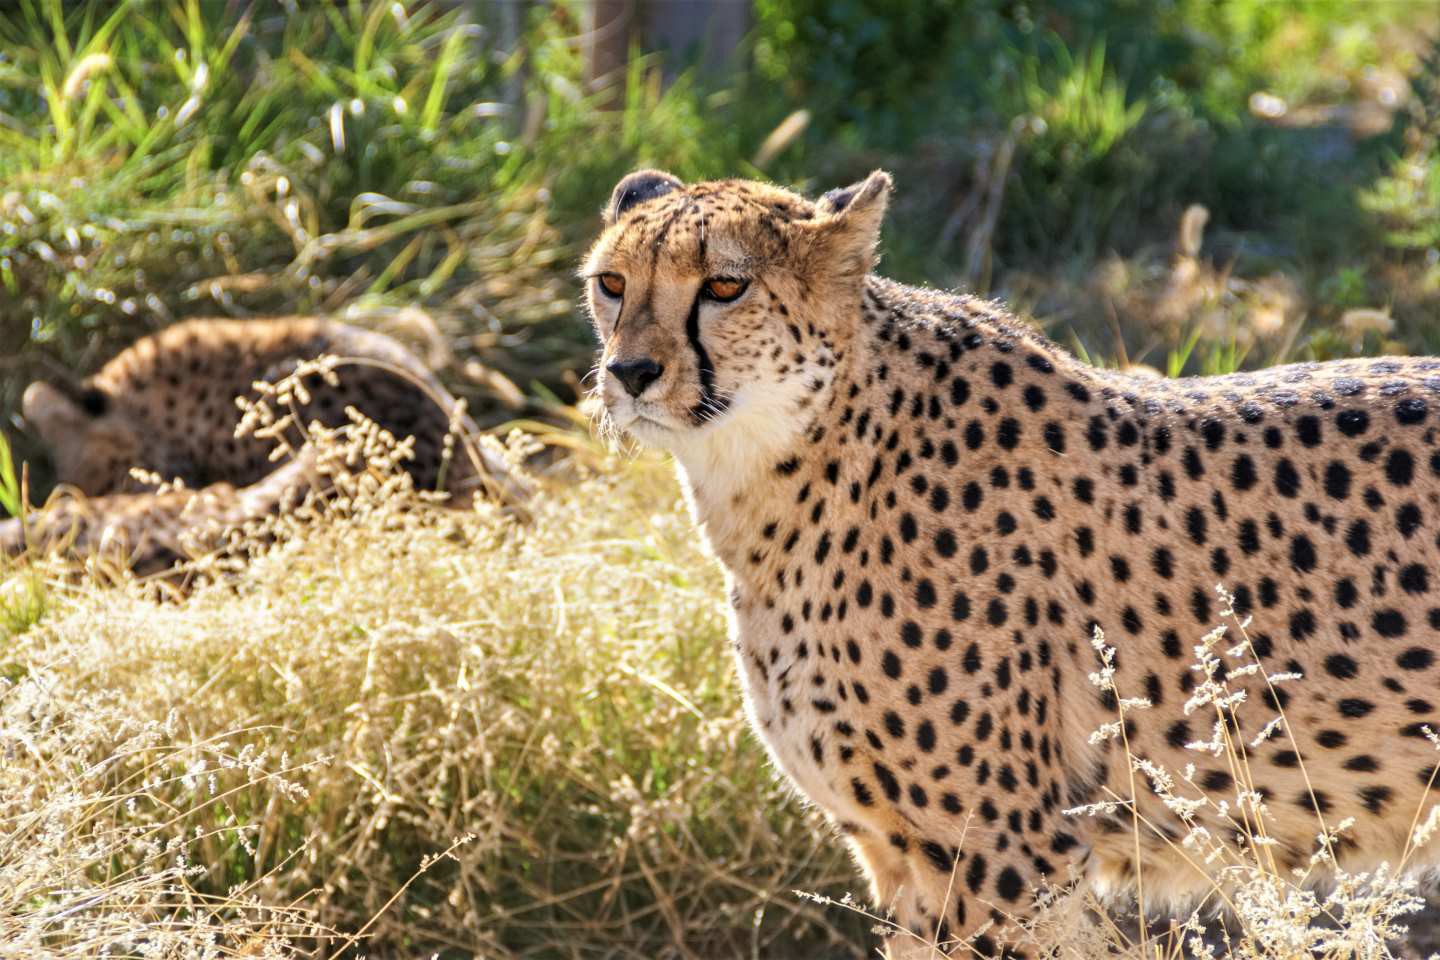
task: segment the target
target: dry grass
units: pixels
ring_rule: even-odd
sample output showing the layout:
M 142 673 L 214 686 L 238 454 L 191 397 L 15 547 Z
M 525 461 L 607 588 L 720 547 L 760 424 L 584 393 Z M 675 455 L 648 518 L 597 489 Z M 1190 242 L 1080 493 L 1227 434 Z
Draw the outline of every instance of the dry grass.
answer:
M 526 525 L 488 507 L 456 514 L 405 495 L 292 518 L 239 578 L 199 586 L 183 603 L 156 601 L 146 583 L 78 584 L 47 563 L 0 574 L 0 752 L 0 955 L 22 943 L 24 956 L 173 956 L 260 951 L 328 957 L 359 932 L 364 953 L 418 955 L 680 957 L 810 954 L 826 943 L 836 956 L 861 956 L 860 924 L 795 897 L 794 888 L 840 893 L 857 883 L 846 858 L 789 795 L 746 728 L 731 663 L 718 572 L 699 547 L 667 468 L 647 459 L 624 469 L 596 455 L 578 479 L 546 491 Z
M 151 580 L 86 576 L 46 559 L 0 573 L 0 957 L 437 955 L 501 957 L 864 957 L 883 919 L 856 905 L 860 879 L 831 833 L 779 780 L 746 725 L 730 657 L 720 574 L 696 537 L 667 466 L 652 457 L 621 464 L 575 434 L 552 432 L 565 478 L 529 478 L 542 488 L 524 521 L 488 503 L 466 511 L 444 510 L 409 488 L 394 442 L 358 424 L 352 433 L 312 435 L 337 482 L 275 521 L 249 528 L 250 562 L 216 580 L 199 563 L 191 594 L 177 603 Z M 1071 813 L 1131 819 L 1137 836 L 1166 838 L 1161 816 L 1189 831 L 1171 846 L 1218 882 L 1194 914 L 1140 929 L 1133 904 L 1100 903 L 1088 889 L 1052 888 L 1023 936 L 1060 957 L 1389 960 L 1421 901 L 1415 882 L 1389 870 L 1354 875 L 1335 869 L 1329 850 L 1347 824 L 1321 825 L 1314 860 L 1299 872 L 1280 867 L 1267 844 L 1265 811 L 1246 758 L 1258 738 L 1290 736 L 1285 720 L 1238 696 L 1236 685 L 1260 674 L 1241 620 L 1197 640 L 1193 716 L 1214 715 L 1214 738 L 1192 748 L 1228 758 L 1238 788 L 1232 797 L 1207 794 L 1188 771 L 1167 771 L 1131 756 L 1132 790 Z M 1123 720 L 1148 706 L 1113 688 L 1112 652 L 1098 635 L 1096 683 L 1115 692 L 1120 715 L 1095 735 L 1129 754 Z M 1440 815 L 1418 811 L 1414 844 L 1427 843 Z M 515 466 L 535 441 L 515 438 L 508 455 Z M 1153 875 L 1137 842 L 1137 876 Z

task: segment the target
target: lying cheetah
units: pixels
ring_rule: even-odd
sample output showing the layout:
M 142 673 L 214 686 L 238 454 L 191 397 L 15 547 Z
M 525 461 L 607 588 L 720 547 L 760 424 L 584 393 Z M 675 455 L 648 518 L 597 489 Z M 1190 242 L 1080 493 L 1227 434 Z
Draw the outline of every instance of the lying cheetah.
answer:
M 22 400 L 24 418 L 38 433 L 54 457 L 58 481 L 93 497 L 137 488 L 130 471 L 133 467 L 197 487 L 221 481 L 241 486 L 257 482 L 275 468 L 269 457 L 274 443 L 260 437 L 236 438 L 236 397 L 252 395 L 256 380 L 273 382 L 289 374 L 299 361 L 330 353 L 352 361 L 339 368 L 340 385 L 333 387 L 308 377 L 313 399 L 298 410 L 300 419 L 335 426 L 346 422 L 345 407 L 354 405 L 398 437 L 415 436 L 415 457 L 409 467 L 419 487 L 433 489 L 440 481 L 441 453 L 455 402 L 424 365 L 396 341 L 384 335 L 317 318 L 293 317 L 246 321 L 206 319 L 183 322 L 133 344 L 83 382 L 73 395 L 41 381 L 29 385 Z M 493 459 L 486 465 L 498 472 L 504 468 Z M 467 420 L 462 423 L 473 434 L 475 425 Z
M 175 566 L 178 562 L 230 550 L 229 533 L 253 521 L 276 514 L 286 504 L 301 501 L 313 480 L 310 458 L 302 456 L 281 466 L 255 483 L 241 489 L 222 481 L 197 490 L 173 489 L 160 492 L 116 493 L 93 498 L 61 494 L 44 508 L 25 517 L 0 521 L 0 557 L 19 555 L 28 548 L 50 551 L 62 548 L 80 558 L 101 557 L 139 578 L 178 572 L 184 578 L 189 572 Z
M 252 395 L 256 380 L 274 382 L 292 373 L 300 362 L 324 354 L 341 357 L 334 386 L 315 374 L 304 379 L 310 397 L 294 411 L 302 423 L 320 422 L 331 428 L 347 422 L 346 407 L 356 407 L 398 438 L 414 437 L 413 456 L 405 465 L 420 489 L 448 489 L 462 505 L 479 491 L 509 497 L 519 492 L 500 458 L 472 442 L 477 428 L 419 359 L 389 337 L 332 321 L 296 317 L 254 321 L 194 320 L 180 323 L 130 346 L 74 390 L 36 381 L 23 394 L 23 415 L 52 453 L 59 482 L 95 500 L 84 504 L 70 499 L 23 536 L 15 521 L 0 525 L 0 546 L 12 553 L 22 542 L 53 542 L 69 537 L 80 550 L 121 532 L 140 568 L 163 567 L 183 554 L 174 548 L 190 519 L 235 519 L 271 509 L 282 491 L 303 479 L 297 474 L 272 481 L 274 439 L 254 435 L 236 437 L 237 397 Z M 132 467 L 206 492 L 204 506 L 186 506 L 188 493 L 148 499 L 131 473 Z M 448 459 L 443 455 L 452 419 L 464 437 Z M 297 447 L 302 438 L 292 429 L 287 439 Z
M 1254 706 L 1240 717 L 1247 739 L 1283 708 L 1286 732 L 1255 745 L 1249 758 L 1281 866 L 1305 861 L 1322 826 L 1355 817 L 1338 857 L 1350 869 L 1399 860 L 1438 761 L 1423 729 L 1440 727 L 1440 360 L 1389 359 L 1294 365 L 1255 373 L 1164 382 L 1096 371 L 1019 325 L 995 303 L 892 283 L 870 272 L 892 181 L 883 171 L 813 202 L 780 188 L 740 180 L 685 185 L 665 173 L 638 172 L 619 182 L 585 267 L 588 306 L 603 347 L 597 388 L 613 426 L 674 455 L 694 513 L 726 571 L 748 714 L 780 768 L 839 827 L 898 926 L 888 956 L 1027 955 L 1004 923 L 1028 915 L 1035 885 L 1076 873 L 1103 890 L 1131 886 L 1135 843 L 1128 809 L 1094 819 L 1064 813 L 1078 804 L 1131 795 L 1128 764 L 1113 739 L 1091 743 L 1088 735 L 1116 717 L 1116 693 L 1094 687 L 1096 625 L 1118 650 L 1115 689 L 1152 703 L 1125 724 L 1130 752 L 1177 772 L 1194 763 L 1196 784 L 1233 799 L 1236 773 L 1224 757 L 1185 748 L 1210 736 L 1215 713 L 1187 714 L 1193 644 L 1221 619 L 1216 583 L 1229 585 L 1265 672 L 1229 678 Z M 1212 889 L 1204 868 L 1175 843 L 1179 825 L 1153 797 L 1139 797 L 1139 813 L 1158 826 L 1140 835 L 1147 895 L 1177 903 Z M 1265 674 L 1303 673 L 1299 686 L 1268 685 Z

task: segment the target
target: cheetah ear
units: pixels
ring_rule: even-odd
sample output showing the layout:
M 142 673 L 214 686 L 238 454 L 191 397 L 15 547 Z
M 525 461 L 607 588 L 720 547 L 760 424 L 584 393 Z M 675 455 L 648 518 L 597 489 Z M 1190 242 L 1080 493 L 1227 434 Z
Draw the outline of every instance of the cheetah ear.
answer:
M 35 381 L 28 386 L 22 397 L 22 416 L 40 435 L 42 440 L 51 445 L 58 443 L 62 437 L 78 428 L 88 419 L 84 411 L 61 390 L 44 381 Z
M 606 226 L 612 225 L 634 206 L 659 197 L 684 186 L 681 180 L 668 173 L 655 170 L 642 170 L 627 175 L 614 187 L 605 215 Z
M 875 251 L 893 183 L 889 174 L 882 170 L 875 170 L 864 180 L 850 186 L 829 191 L 817 202 L 815 226 L 819 251 L 842 277 L 864 278 L 874 264 Z

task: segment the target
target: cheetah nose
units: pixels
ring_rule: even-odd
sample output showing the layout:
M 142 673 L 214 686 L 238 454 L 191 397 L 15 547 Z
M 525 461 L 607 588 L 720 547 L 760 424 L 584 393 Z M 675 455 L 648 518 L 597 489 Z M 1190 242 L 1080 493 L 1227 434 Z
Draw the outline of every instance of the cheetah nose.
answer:
M 638 398 L 646 388 L 659 379 L 663 372 L 663 365 L 649 358 L 616 361 L 609 364 L 606 369 L 621 382 L 629 395 Z

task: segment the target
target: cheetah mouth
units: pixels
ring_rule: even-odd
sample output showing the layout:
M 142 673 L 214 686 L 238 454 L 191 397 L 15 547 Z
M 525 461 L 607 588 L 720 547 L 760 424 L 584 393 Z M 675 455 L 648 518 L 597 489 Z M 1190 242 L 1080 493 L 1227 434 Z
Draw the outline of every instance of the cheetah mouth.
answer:
M 608 405 L 608 412 L 615 426 L 642 441 L 660 445 L 677 442 L 678 438 L 700 434 L 723 422 L 729 417 L 731 410 L 708 415 L 702 422 L 698 423 L 688 416 L 668 409 L 664 404 L 651 400 L 636 400 L 627 398 Z
M 631 403 L 622 410 L 612 409 L 611 414 L 617 425 L 623 430 L 635 433 L 656 431 L 668 434 L 675 431 L 676 427 L 667 421 L 663 412 L 639 409 L 637 404 Z

